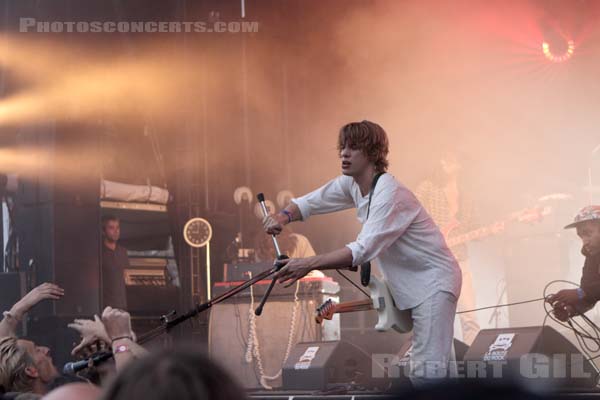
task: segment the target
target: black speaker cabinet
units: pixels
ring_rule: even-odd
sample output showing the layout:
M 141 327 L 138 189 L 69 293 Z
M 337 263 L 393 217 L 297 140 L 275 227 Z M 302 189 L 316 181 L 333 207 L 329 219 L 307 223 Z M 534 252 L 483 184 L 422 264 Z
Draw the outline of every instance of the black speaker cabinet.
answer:
M 598 375 L 590 361 L 568 340 L 553 328 L 548 326 L 493 329 L 482 329 L 466 353 L 464 359 L 463 373 L 467 378 L 497 380 L 506 379 L 519 381 L 529 386 L 548 388 L 580 387 L 585 388 L 594 387 L 598 379 Z
M 19 242 L 19 260 L 20 270 L 27 273 L 30 285 L 27 289 L 45 282 L 53 282 L 65 289 L 64 297 L 56 301 L 43 301 L 30 312 L 26 329 L 27 335 L 37 343 L 49 345 L 53 350 L 55 362 L 61 363 L 69 359 L 73 342 L 79 341 L 78 334 L 66 326 L 73 318 L 90 317 L 99 311 L 99 289 L 100 275 L 99 260 L 100 230 L 99 195 L 100 183 L 97 127 L 72 122 L 56 123 L 52 121 L 24 127 L 19 131 L 18 142 L 24 154 L 31 154 L 31 162 L 19 172 L 19 186 L 16 199 L 17 205 L 15 228 Z
M 353 344 L 345 341 L 332 341 L 328 342 L 307 342 L 299 343 L 293 348 L 287 361 L 283 366 L 282 377 L 284 390 L 322 390 L 331 385 L 353 383 L 365 385 L 372 383 L 374 375 L 383 377 L 383 372 L 378 374 L 373 372 L 372 358 L 370 354 Z
M 45 282 L 54 282 L 65 289 L 65 295 L 60 301 L 43 302 L 32 311 L 32 315 L 45 318 L 51 316 L 61 317 L 83 315 L 89 316 L 99 312 L 99 293 L 100 271 L 99 265 L 100 241 L 99 169 L 97 128 L 73 123 L 48 123 L 23 128 L 19 134 L 19 143 L 22 148 L 38 156 L 39 163 L 33 163 L 20 173 L 15 226 L 19 242 L 19 262 L 21 270 L 27 272 L 32 286 Z

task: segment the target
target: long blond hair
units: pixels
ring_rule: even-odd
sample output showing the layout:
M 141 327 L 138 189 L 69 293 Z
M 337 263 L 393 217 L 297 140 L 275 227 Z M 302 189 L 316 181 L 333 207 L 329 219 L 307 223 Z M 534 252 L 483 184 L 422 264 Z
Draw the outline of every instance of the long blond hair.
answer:
M 0 384 L 6 392 L 30 392 L 33 388 L 33 378 L 27 375 L 26 368 L 34 364 L 33 360 L 24 347 L 18 345 L 18 339 L 14 337 L 4 337 L 0 339 Z

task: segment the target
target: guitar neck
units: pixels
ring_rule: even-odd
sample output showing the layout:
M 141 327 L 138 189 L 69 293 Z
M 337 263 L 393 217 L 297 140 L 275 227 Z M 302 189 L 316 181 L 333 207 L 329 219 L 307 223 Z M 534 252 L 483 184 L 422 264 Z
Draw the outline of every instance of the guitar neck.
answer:
M 335 313 L 343 313 L 359 311 L 365 311 L 373 309 L 373 303 L 371 299 L 366 299 L 364 300 L 353 301 L 336 304 L 335 309 Z
M 449 247 L 453 247 L 470 241 L 483 238 L 501 233 L 506 229 L 507 224 L 514 221 L 522 223 L 530 223 L 539 222 L 544 217 L 552 213 L 552 207 L 534 207 L 513 213 L 505 219 L 472 231 L 467 233 L 445 239 Z
M 478 239 L 482 239 L 489 236 L 495 235 L 499 233 L 505 229 L 506 221 L 499 221 L 493 225 L 480 228 L 458 236 L 447 239 L 447 243 L 449 247 L 453 247 L 462 244 Z

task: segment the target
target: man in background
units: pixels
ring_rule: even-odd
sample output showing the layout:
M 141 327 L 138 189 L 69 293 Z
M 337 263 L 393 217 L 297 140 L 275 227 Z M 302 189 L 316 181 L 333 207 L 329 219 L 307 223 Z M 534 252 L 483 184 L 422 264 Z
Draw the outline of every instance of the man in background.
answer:
M 120 220 L 115 215 L 107 215 L 102 217 L 102 234 L 103 238 L 102 255 L 102 308 L 109 306 L 115 308 L 126 310 L 127 306 L 125 279 L 124 275 L 125 269 L 129 268 L 129 260 L 126 249 L 118 244 L 120 237 Z

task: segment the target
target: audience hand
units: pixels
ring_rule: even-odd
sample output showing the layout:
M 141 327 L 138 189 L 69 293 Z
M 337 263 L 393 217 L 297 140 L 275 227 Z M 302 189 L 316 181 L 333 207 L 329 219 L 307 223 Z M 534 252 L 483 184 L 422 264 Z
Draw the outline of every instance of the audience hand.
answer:
M 92 353 L 98 350 L 97 347 L 104 347 L 103 344 L 110 345 L 111 339 L 107 333 L 103 323 L 97 315 L 95 315 L 94 320 L 80 319 L 75 319 L 73 323 L 68 324 L 68 327 L 76 330 L 81 334 L 82 340 L 72 351 L 72 355 L 80 355 L 87 356 L 87 353 Z
M 130 314 L 123 310 L 106 307 L 102 314 L 102 322 L 111 341 L 117 338 L 130 336 L 133 341 L 134 337 L 132 330 Z
M 46 299 L 59 300 L 64 294 L 64 289 L 60 288 L 59 286 L 52 283 L 43 283 L 33 289 L 14 305 L 10 312 L 15 318 L 20 319 L 32 308 L 41 301 Z

